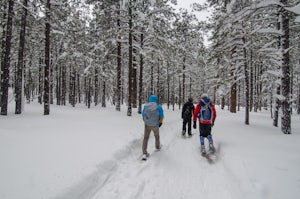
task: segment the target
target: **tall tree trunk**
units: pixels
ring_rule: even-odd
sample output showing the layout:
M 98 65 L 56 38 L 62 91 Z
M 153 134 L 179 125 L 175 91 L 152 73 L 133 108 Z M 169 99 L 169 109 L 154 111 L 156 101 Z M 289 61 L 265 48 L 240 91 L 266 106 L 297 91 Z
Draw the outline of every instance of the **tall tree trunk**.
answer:
M 167 61 L 167 107 L 169 110 L 170 102 L 170 73 L 169 75 L 170 71 L 169 73 L 170 67 L 169 61 Z
M 186 59 L 184 55 L 183 61 L 182 76 L 182 102 L 185 102 L 186 92 L 185 84 L 186 76 L 185 74 L 186 70 L 185 72 L 186 68 L 185 63 Z
M 300 112 L 300 80 L 299 76 L 300 76 L 298 73 L 298 88 L 297 101 L 298 101 L 297 105 L 298 103 L 297 108 L 297 113 L 299 116 Z
M 42 58 L 39 58 L 39 81 L 38 96 L 38 101 L 41 105 L 43 101 L 43 99 L 42 101 L 43 97 L 43 65 Z
M 62 99 L 61 97 L 62 101 L 62 105 L 66 105 L 66 96 L 67 88 L 66 90 L 67 84 L 67 78 L 66 76 L 67 72 L 66 65 L 63 65 L 62 72 Z
M 128 105 L 127 112 L 127 116 L 132 116 L 132 70 L 133 52 L 133 46 L 132 29 L 133 25 L 132 18 L 132 13 L 131 0 L 129 0 L 128 15 L 129 13 L 129 35 L 128 40 L 129 46 L 129 50 L 128 55 L 129 53 L 128 68 L 128 102 L 127 107 Z
M 173 71 L 172 69 L 172 96 L 171 94 L 172 101 L 171 99 L 172 103 L 172 109 L 174 112 L 175 108 L 175 67 L 172 67 Z
M 75 71 L 76 75 L 75 73 L 77 85 L 76 82 L 74 85 L 76 89 L 77 87 L 77 95 L 76 102 L 80 104 L 81 102 L 81 88 L 80 79 L 80 75 L 78 71 L 76 69 Z
M 87 85 L 88 83 L 88 87 L 87 90 L 88 88 L 87 95 L 87 104 L 88 108 L 90 108 L 92 100 L 91 99 L 91 92 L 92 88 L 91 90 L 92 85 L 91 84 L 92 80 L 90 79 L 93 79 L 89 76 L 91 75 L 88 76 L 88 80 Z
M 61 88 L 62 83 L 61 79 L 62 75 L 62 69 L 61 65 L 58 65 L 57 63 L 56 68 L 56 103 L 57 105 L 61 105 L 61 89 L 62 87 Z
M 28 0 L 23 0 L 23 13 L 21 21 L 20 39 L 19 48 L 18 62 L 17 69 L 17 75 L 15 85 L 16 91 L 16 103 L 15 114 L 21 114 L 22 110 L 23 94 L 23 86 L 24 78 L 23 80 L 24 62 L 24 57 L 25 37 L 26 26 L 27 14 L 27 6 Z
M 1 92 L 2 90 L 1 99 L 1 115 L 7 115 L 8 99 L 9 78 L 9 76 L 10 58 L 11 42 L 12 36 L 13 16 L 14 0 L 9 0 L 8 9 L 6 31 L 6 37 L 4 53 L 4 60 L 2 65 L 1 66 L 1 72 L 2 70 L 1 77 Z
M 231 72 L 232 82 L 233 82 L 231 87 L 230 100 L 230 112 L 232 113 L 236 113 L 237 99 L 237 91 L 236 76 L 234 72 L 235 72 L 235 68 L 232 63 L 231 68 L 232 66 Z M 231 52 L 231 61 L 233 57 L 233 55 L 235 52 L 233 49 Z
M 117 48 L 117 78 L 116 95 L 117 100 L 116 105 L 116 109 L 117 111 L 121 111 L 121 91 L 121 66 L 122 62 L 121 47 L 121 37 L 122 36 L 118 35 Z M 118 8 L 117 15 L 118 13 L 117 25 L 119 32 L 120 35 L 121 26 L 120 21 L 121 16 L 120 15 L 120 5 L 118 2 Z
M 150 65 L 151 65 L 150 72 L 150 94 L 154 94 L 154 66 L 151 62 Z M 153 54 L 152 57 L 153 59 Z
M 192 96 L 192 73 L 193 72 L 189 71 L 189 93 L 188 97 L 191 98 Z
M 276 83 L 275 87 L 276 86 L 275 105 L 274 109 L 273 125 L 276 127 L 278 127 L 279 110 L 281 105 L 281 102 L 279 98 L 277 97 L 280 96 L 281 92 L 281 87 L 278 83 L 274 82 Z M 281 8 L 279 7 L 278 13 L 278 17 L 277 28 L 279 32 L 281 29 L 281 23 L 279 19 L 280 17 Z M 281 36 L 279 36 L 278 39 L 278 49 L 282 48 L 281 47 Z M 279 66 L 278 71 L 282 70 L 281 69 Z M 280 79 L 280 77 L 277 78 Z
M 132 106 L 133 108 L 137 108 L 137 67 L 136 52 L 137 52 L 135 46 L 133 49 L 133 56 L 132 73 Z M 133 40 L 136 41 L 136 39 Z
M 47 0 L 46 7 L 46 18 L 45 41 L 45 61 L 44 80 L 44 115 L 49 115 L 50 113 L 50 102 L 49 104 L 50 96 L 50 76 L 49 71 L 50 73 L 50 27 L 51 29 L 50 22 L 50 9 L 51 7 L 50 0 Z
M 181 109 L 182 95 L 182 85 L 181 87 L 182 84 L 181 79 L 179 74 L 179 81 L 178 82 L 179 86 L 179 90 L 178 99 L 179 97 L 178 101 L 179 109 Z
M 221 103 L 221 109 L 224 110 L 225 104 L 225 98 L 226 97 L 222 96 Z
M 249 101 L 250 105 L 249 103 L 250 113 L 253 109 L 253 102 L 254 104 L 253 99 L 254 99 L 253 92 L 254 89 L 253 88 L 254 84 L 253 79 L 254 78 L 253 73 L 253 52 L 254 51 L 250 50 L 250 67 L 249 65 L 250 69 L 250 103 Z
M 102 100 L 101 100 L 102 102 L 101 106 L 104 107 L 106 107 L 106 77 L 105 72 L 106 74 L 106 67 L 104 62 L 103 71 L 104 75 L 102 79 Z M 107 65 L 108 63 L 109 58 L 107 56 Z
M 7 7 L 7 3 L 6 1 L 3 5 L 3 16 L 1 21 L 0 24 L 2 27 L 1 43 L 0 59 L 0 63 L 1 71 L 2 72 L 2 69 L 4 66 L 5 48 L 6 40 L 6 25 L 5 21 L 7 20 L 7 13 L 5 11 Z M 2 75 L 3 73 L 0 73 L 0 104 L 0 108 L 2 105 Z M 1 9 L 1 5 L 0 7 Z
M 98 80 L 99 76 L 98 73 L 99 75 L 98 69 L 96 66 L 94 70 L 95 71 L 94 78 L 94 89 L 95 87 L 94 94 L 94 102 L 95 106 L 97 106 L 99 102 L 99 78 Z
M 156 86 L 157 88 L 156 93 L 158 96 L 159 102 L 161 100 L 160 85 L 160 60 L 158 57 L 157 64 L 157 82 Z
M 138 113 L 141 114 L 142 112 L 142 107 L 143 91 L 143 66 L 144 68 L 143 63 L 144 65 L 143 55 L 144 54 L 140 53 L 140 66 L 139 83 L 139 98 L 138 109 Z M 140 47 L 142 51 L 143 49 L 144 35 L 145 34 L 141 33 L 140 38 Z
M 50 94 L 49 92 L 50 96 L 49 94 L 50 100 L 50 104 L 53 104 L 54 99 L 52 98 L 54 98 L 53 94 L 54 82 L 54 76 L 53 67 L 54 67 L 51 59 L 50 62 L 50 75 L 49 73 L 50 77 Z
M 70 72 L 70 79 L 69 88 L 70 88 L 69 95 L 69 99 L 70 103 L 74 108 L 76 103 L 76 102 L 75 98 L 76 100 L 76 85 L 75 87 L 76 81 L 76 73 L 74 68 L 72 65 Z
M 231 87 L 230 98 L 230 112 L 232 113 L 236 113 L 237 101 L 237 87 L 236 78 L 233 72 L 231 74 L 233 77 L 233 83 Z
M 282 110 L 281 125 L 281 129 L 284 134 L 291 134 L 291 119 L 290 98 L 290 71 L 289 50 L 289 14 L 287 10 L 283 8 L 282 9 L 282 30 L 283 34 L 281 42 L 282 44 L 283 61 L 282 62 L 282 94 L 284 98 L 282 102 Z M 287 5 L 287 0 L 282 0 L 280 1 L 284 4 L 282 5 Z
M 243 49 L 244 66 L 245 83 L 245 124 L 248 125 L 249 125 L 249 113 L 250 109 L 249 104 L 249 94 L 250 90 L 249 85 L 249 74 L 247 60 L 247 55 L 246 46 L 246 41 L 245 37 L 242 38 L 244 46 Z

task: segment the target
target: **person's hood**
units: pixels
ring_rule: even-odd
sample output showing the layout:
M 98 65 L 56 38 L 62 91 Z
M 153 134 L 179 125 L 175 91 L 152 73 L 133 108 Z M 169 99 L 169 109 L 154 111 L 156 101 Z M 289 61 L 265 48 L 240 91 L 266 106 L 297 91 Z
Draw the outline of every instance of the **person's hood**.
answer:
M 202 104 L 200 105 L 204 105 L 204 101 L 206 105 L 207 104 L 211 102 L 210 98 L 205 96 L 205 97 L 202 98 L 201 101 Z
M 154 102 L 158 103 L 158 96 L 155 95 L 151 95 L 149 98 L 149 102 Z

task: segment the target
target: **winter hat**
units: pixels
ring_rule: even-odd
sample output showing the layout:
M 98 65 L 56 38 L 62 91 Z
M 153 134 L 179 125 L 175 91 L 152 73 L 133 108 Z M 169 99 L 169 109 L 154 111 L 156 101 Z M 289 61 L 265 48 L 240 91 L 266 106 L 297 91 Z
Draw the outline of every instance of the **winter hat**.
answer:
M 207 97 L 208 99 L 208 94 L 207 93 L 203 93 L 201 96 L 201 98 Z
M 158 96 L 156 95 L 151 95 L 149 98 L 149 102 L 154 102 L 158 103 Z
M 193 101 L 193 97 L 192 99 L 191 97 L 187 100 L 192 103 Z

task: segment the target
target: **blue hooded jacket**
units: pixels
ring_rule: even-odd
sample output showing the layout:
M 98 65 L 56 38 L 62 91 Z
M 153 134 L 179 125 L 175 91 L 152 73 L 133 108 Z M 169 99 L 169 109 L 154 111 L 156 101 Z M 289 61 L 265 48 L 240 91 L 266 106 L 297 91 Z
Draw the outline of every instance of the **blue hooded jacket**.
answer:
M 149 103 L 145 104 L 143 109 L 142 114 L 143 119 L 145 123 L 145 125 L 150 126 L 159 126 L 159 124 L 163 122 L 164 115 L 163 112 L 162 106 L 158 104 L 158 96 L 154 95 L 151 95 L 149 98 Z

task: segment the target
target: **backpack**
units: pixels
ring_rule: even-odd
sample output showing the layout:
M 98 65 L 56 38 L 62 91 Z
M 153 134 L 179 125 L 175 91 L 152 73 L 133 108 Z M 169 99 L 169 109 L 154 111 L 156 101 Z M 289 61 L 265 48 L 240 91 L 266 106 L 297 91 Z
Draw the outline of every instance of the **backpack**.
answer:
M 144 121 L 147 126 L 156 126 L 159 120 L 158 104 L 157 106 L 157 104 L 152 102 L 153 103 L 148 103 L 144 111 Z
M 205 102 L 204 98 L 203 100 L 202 98 L 199 105 L 201 106 L 201 108 L 200 112 L 198 116 L 198 117 L 201 123 L 211 123 L 213 118 L 213 114 L 212 110 L 211 101 Z
M 184 117 L 182 118 L 187 118 L 187 119 L 192 117 L 194 108 L 192 104 L 188 104 L 184 107 L 185 109 L 182 115 Z
M 186 118 L 190 118 L 191 116 L 191 111 L 189 106 L 187 106 L 183 114 L 183 117 Z

